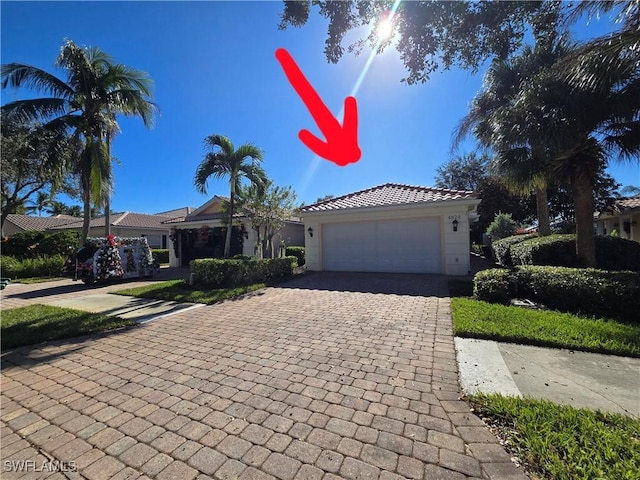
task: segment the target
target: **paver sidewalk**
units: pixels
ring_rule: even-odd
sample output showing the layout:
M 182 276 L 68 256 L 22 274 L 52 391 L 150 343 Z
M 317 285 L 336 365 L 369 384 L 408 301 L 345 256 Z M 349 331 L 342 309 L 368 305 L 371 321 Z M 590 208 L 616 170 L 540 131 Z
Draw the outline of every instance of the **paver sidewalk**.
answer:
M 18 460 L 65 462 L 78 471 L 65 473 L 74 478 L 241 479 L 455 479 L 470 478 L 527 479 L 510 461 L 509 457 L 464 401 L 460 401 L 449 301 L 443 294 L 446 279 L 433 275 L 348 275 L 312 274 L 276 288 L 265 289 L 236 300 L 179 313 L 134 329 L 92 336 L 8 353 L 2 357 L 2 478 L 64 478 L 62 472 L 15 472 Z

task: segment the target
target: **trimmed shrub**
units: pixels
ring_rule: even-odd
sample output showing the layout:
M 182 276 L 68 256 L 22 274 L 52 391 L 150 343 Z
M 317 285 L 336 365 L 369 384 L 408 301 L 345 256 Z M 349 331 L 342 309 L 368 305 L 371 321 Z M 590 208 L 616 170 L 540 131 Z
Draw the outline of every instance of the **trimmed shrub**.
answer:
M 40 242 L 46 237 L 46 233 L 38 231 L 26 231 L 16 233 L 10 236 L 7 240 L 2 242 L 2 254 L 12 256 L 19 259 L 26 258 L 33 258 L 38 256 L 38 247 Z
M 219 288 L 230 287 L 245 284 L 257 283 L 293 274 L 293 270 L 296 266 L 296 257 L 287 257 L 272 259 L 198 259 L 191 262 L 191 271 L 194 275 L 194 283 L 212 288 Z
M 508 213 L 499 213 L 496 214 L 492 223 L 487 228 L 487 233 L 491 238 L 493 240 L 497 240 L 511 236 L 517 231 L 517 223 L 512 219 L 512 215 Z
M 505 269 L 487 269 L 479 272 L 475 275 L 474 280 L 473 292 L 474 298 L 492 303 L 496 303 L 507 304 L 513 296 L 514 292 L 512 281 L 512 271 Z
M 152 249 L 152 255 L 154 255 L 159 263 L 162 264 L 168 264 L 170 260 L 169 259 L 169 250 L 167 249 Z
M 511 246 L 523 242 L 526 240 L 537 237 L 537 234 L 526 234 L 524 235 L 516 235 L 504 238 L 496 241 L 491 244 L 493 255 L 497 262 L 504 266 L 512 266 L 513 264 L 511 256 Z
M 606 236 L 596 236 L 596 261 L 599 268 L 609 270 L 627 270 L 640 271 L 640 242 L 633 241 L 616 237 Z
M 305 247 L 299 246 L 291 246 L 286 248 L 285 256 L 292 256 L 296 257 L 298 266 L 302 266 L 305 265 Z
M 0 259 L 0 269 L 2 277 L 8 277 L 14 279 L 37 277 L 43 277 L 60 276 L 66 259 L 65 255 L 56 255 L 47 257 L 27 258 L 21 260 L 14 257 L 3 255 Z
M 518 297 L 527 298 L 553 309 L 589 316 L 606 317 L 635 322 L 640 322 L 640 273 L 626 271 L 611 271 L 550 266 L 519 266 L 515 270 L 493 269 L 480 272 L 474 277 L 474 295 L 476 299 L 496 303 L 506 303 L 511 298 Z
M 510 248 L 510 255 L 513 265 L 541 265 L 573 267 L 577 266 L 577 260 L 575 252 L 576 246 L 575 242 L 577 237 L 573 234 L 569 234 L 563 235 L 558 234 L 549 236 L 532 238 L 518 243 L 512 244 Z
M 75 231 L 62 231 L 54 233 L 48 234 L 38 243 L 37 252 L 40 256 L 65 255 L 69 255 L 71 253 L 75 253 L 79 247 L 80 237 L 80 233 Z

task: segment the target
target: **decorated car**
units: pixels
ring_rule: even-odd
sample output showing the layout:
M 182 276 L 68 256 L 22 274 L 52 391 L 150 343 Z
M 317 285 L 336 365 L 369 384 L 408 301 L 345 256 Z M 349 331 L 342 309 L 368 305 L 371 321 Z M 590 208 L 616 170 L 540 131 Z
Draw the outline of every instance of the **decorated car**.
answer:
M 86 242 L 75 254 L 75 267 L 74 280 L 81 280 L 87 283 L 91 283 L 119 279 L 125 279 L 141 277 L 152 277 L 159 269 L 159 265 L 153 257 L 151 250 L 145 237 L 118 237 L 110 235 L 104 238 L 88 238 Z

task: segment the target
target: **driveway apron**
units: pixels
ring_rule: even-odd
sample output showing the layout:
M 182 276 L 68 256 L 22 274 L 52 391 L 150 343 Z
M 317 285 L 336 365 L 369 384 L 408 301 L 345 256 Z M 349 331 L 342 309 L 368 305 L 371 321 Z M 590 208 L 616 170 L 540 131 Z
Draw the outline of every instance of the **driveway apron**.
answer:
M 527 479 L 460 397 L 446 278 L 436 275 L 400 275 L 315 273 L 232 300 L 180 313 L 135 328 L 18 349 L 2 357 L 2 478 L 47 478 L 266 479 L 443 479 L 474 478 Z

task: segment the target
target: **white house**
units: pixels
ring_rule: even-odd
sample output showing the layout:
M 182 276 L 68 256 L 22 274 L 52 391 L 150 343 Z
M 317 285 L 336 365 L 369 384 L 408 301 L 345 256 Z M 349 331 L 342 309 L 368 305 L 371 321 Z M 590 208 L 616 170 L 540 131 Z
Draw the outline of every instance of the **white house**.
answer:
M 440 273 L 448 275 L 467 275 L 470 270 L 470 248 L 469 225 L 477 216 L 476 209 L 481 200 L 472 192 L 388 183 L 307 206 L 302 209 L 305 231 L 306 263 L 308 270 L 327 271 L 421 273 Z
M 601 235 L 609 235 L 615 230 L 621 238 L 632 240 L 640 242 L 640 195 L 621 198 L 616 200 L 612 211 L 608 212 L 600 212 L 595 215 L 594 220 L 596 234 Z

